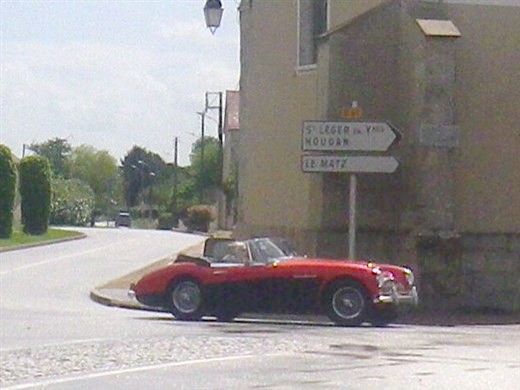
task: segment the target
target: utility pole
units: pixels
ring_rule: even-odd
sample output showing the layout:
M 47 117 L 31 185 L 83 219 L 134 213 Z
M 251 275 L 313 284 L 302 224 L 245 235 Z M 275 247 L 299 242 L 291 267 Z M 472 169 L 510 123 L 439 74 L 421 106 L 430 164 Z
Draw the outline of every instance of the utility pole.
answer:
M 174 137 L 174 161 L 173 184 L 173 192 L 172 207 L 172 211 L 173 217 L 176 222 L 175 224 L 177 227 L 178 223 L 177 220 L 178 192 L 178 137 Z
M 218 110 L 218 138 L 219 142 L 218 171 L 217 183 L 218 193 L 218 225 L 223 227 L 225 216 L 225 196 L 223 192 L 223 168 L 224 164 L 223 135 L 223 92 L 206 92 L 205 97 L 205 112 L 211 109 L 215 109 Z M 217 104 L 213 103 L 217 99 Z M 213 97 L 210 102 L 211 95 Z
M 223 167 L 223 92 L 206 92 L 205 97 L 205 112 L 211 109 L 218 109 L 218 128 L 219 150 L 219 183 L 220 187 L 222 185 L 222 181 L 223 173 L 222 175 Z M 216 95 L 218 102 L 216 105 L 210 102 L 210 97 Z
M 205 119 L 206 111 L 202 112 L 198 112 L 198 113 L 201 117 L 201 159 L 200 176 L 201 176 L 199 192 L 199 202 L 202 204 L 204 200 L 204 189 L 203 182 L 204 184 L 205 164 L 204 158 L 205 140 Z

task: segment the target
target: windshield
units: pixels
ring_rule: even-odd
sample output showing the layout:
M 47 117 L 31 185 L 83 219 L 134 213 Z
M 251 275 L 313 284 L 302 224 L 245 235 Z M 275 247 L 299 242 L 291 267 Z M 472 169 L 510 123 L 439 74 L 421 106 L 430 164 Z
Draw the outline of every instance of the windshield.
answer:
M 259 238 L 257 239 L 249 240 L 249 244 L 252 258 L 254 263 L 261 263 L 266 264 L 282 258 L 293 256 L 296 254 L 291 250 L 287 242 L 285 242 L 285 245 L 281 245 L 285 241 L 279 240 L 267 238 Z

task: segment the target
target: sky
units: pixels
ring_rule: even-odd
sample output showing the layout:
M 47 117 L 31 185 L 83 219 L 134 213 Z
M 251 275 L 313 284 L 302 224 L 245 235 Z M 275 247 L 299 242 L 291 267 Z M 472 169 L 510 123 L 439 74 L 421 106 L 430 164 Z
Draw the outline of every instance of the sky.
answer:
M 66 139 L 73 147 L 88 143 L 99 150 L 106 150 L 119 161 L 135 144 L 157 154 L 167 162 L 174 162 L 174 138 L 179 137 L 179 165 L 188 165 L 192 143 L 200 136 L 201 128 L 199 112 L 205 109 L 205 92 L 237 90 L 239 86 L 239 29 L 238 0 L 222 0 L 224 11 L 221 26 L 213 36 L 205 25 L 203 11 L 205 0 L 61 0 L 0 0 L 0 143 L 7 145 L 15 155 L 21 156 L 23 144 L 40 143 L 56 137 Z M 209 110 L 206 122 L 206 134 L 217 137 L 217 110 Z

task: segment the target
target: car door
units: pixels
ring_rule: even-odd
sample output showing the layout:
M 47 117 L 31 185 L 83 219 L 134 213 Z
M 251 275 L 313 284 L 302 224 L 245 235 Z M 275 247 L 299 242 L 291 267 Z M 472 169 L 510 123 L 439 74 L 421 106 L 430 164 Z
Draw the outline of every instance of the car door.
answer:
M 278 263 L 273 263 L 266 266 L 260 271 L 262 275 L 257 281 L 258 298 L 259 310 L 263 312 L 286 313 L 305 313 L 314 311 L 317 306 L 317 300 L 319 288 L 319 281 L 317 275 L 301 269 L 294 268 L 291 264 L 291 260 L 283 260 Z
M 210 271 L 211 273 L 211 282 L 206 288 L 209 306 L 218 308 L 224 305 L 236 308 L 238 313 L 243 311 L 255 312 L 259 310 L 259 302 L 263 300 L 261 292 L 261 281 L 269 275 L 264 274 L 267 269 L 266 264 L 254 264 L 250 257 L 249 248 L 246 242 L 232 240 L 210 239 L 206 242 L 204 253 L 211 261 Z M 238 258 L 232 249 L 238 246 L 244 246 L 247 252 L 247 258 Z
M 251 239 L 251 250 L 254 260 L 252 270 L 256 275 L 255 281 L 256 297 L 259 312 L 293 313 L 308 312 L 316 309 L 316 300 L 319 283 L 317 275 L 302 265 L 295 266 L 291 258 L 276 242 L 269 238 Z

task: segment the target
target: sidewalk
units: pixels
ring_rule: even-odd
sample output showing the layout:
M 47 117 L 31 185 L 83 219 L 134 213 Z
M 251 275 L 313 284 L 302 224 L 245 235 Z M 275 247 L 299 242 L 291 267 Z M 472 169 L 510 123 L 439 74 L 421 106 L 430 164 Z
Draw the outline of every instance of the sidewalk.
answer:
M 134 309 L 140 309 L 144 310 L 147 309 L 134 299 L 128 296 L 128 289 L 93 288 L 90 294 L 90 298 L 94 301 L 103 305 L 108 306 L 127 308 Z
M 147 266 L 110 281 L 91 290 L 90 294 L 90 298 L 97 303 L 107 306 L 153 311 L 158 311 L 161 309 L 156 309 L 140 304 L 136 299 L 129 296 L 128 294 L 131 284 L 138 281 L 141 277 L 155 270 L 162 268 L 175 260 L 176 255 L 156 261 Z M 204 241 L 202 243 L 189 247 L 179 252 L 185 254 L 195 256 L 199 256 L 203 253 Z

